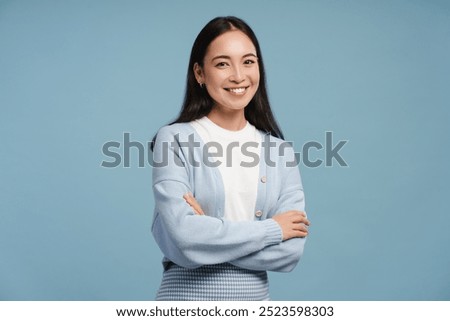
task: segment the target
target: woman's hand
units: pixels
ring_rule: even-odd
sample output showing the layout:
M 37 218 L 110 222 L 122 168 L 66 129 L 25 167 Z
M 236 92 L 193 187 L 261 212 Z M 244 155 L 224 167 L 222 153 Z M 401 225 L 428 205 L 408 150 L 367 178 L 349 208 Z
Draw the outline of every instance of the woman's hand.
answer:
M 288 211 L 283 213 L 277 214 L 271 218 L 279 224 L 282 230 L 283 237 L 283 241 L 293 238 L 306 237 L 308 234 L 308 227 L 310 224 L 309 220 L 306 217 L 306 213 L 299 211 L 294 210 Z
M 200 215 L 204 215 L 204 213 L 200 205 L 193 196 L 192 193 L 187 193 L 183 195 L 183 197 L 188 204 L 193 208 L 195 214 Z

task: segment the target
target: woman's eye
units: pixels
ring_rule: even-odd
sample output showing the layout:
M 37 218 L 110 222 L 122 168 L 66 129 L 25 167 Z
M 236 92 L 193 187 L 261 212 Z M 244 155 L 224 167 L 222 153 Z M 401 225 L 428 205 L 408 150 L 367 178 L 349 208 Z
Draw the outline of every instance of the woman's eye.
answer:
M 227 63 L 225 62 L 218 62 L 220 63 L 216 64 L 216 67 L 226 67 L 227 65 Z
M 245 59 L 244 64 L 250 65 L 255 63 L 255 61 L 250 59 L 246 60 Z

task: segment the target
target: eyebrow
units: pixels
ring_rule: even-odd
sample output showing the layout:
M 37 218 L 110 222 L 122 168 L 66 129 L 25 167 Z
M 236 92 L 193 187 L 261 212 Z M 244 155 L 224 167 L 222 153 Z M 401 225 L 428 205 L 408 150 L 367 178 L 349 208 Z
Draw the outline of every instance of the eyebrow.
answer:
M 213 61 L 217 59 L 231 59 L 230 56 L 224 55 L 218 55 L 220 56 L 216 56 L 211 60 Z M 257 56 L 256 55 L 252 53 L 248 53 L 241 57 L 244 58 L 249 57 L 251 56 L 257 58 Z

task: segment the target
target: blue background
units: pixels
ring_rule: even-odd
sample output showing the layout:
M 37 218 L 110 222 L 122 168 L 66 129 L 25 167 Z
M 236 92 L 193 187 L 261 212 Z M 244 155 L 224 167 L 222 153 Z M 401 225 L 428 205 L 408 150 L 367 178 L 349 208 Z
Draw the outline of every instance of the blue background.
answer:
M 232 14 L 243 18 L 253 27 L 260 41 L 266 65 L 271 103 L 287 139 L 294 142 L 297 152 L 308 141 L 325 142 L 325 131 L 333 131 L 334 145 L 340 140 L 349 140 L 340 153 L 350 167 L 301 167 L 309 215 L 313 224 L 304 256 L 294 272 L 287 274 L 270 273 L 272 298 L 276 300 L 450 300 L 450 253 L 449 160 L 450 6 L 448 1 L 174 1 L 0 1 L 0 126 L 1 148 L 0 171 L 0 300 L 152 300 L 161 279 L 161 254 L 150 233 L 153 205 L 150 166 L 138 168 L 137 148 L 132 150 L 131 168 L 103 168 L 100 163 L 112 159 L 102 154 L 102 145 L 109 141 L 123 142 L 123 133 L 128 131 L 132 140 L 145 144 L 161 126 L 170 121 L 178 113 L 184 92 L 185 77 L 191 46 L 200 29 L 215 16 Z M 315 151 L 311 158 L 324 158 L 324 151 Z

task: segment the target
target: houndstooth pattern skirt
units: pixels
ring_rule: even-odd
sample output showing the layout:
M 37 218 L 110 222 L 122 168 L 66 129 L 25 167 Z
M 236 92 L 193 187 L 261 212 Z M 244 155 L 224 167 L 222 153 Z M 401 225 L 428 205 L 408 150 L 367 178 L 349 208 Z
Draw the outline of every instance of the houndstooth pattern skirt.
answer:
M 187 269 L 179 266 L 173 263 L 169 263 L 164 272 L 162 281 L 155 300 L 164 301 L 258 301 L 269 300 L 269 289 L 267 271 L 256 271 L 243 269 L 228 263 L 217 264 L 213 265 L 207 265 L 194 269 Z

